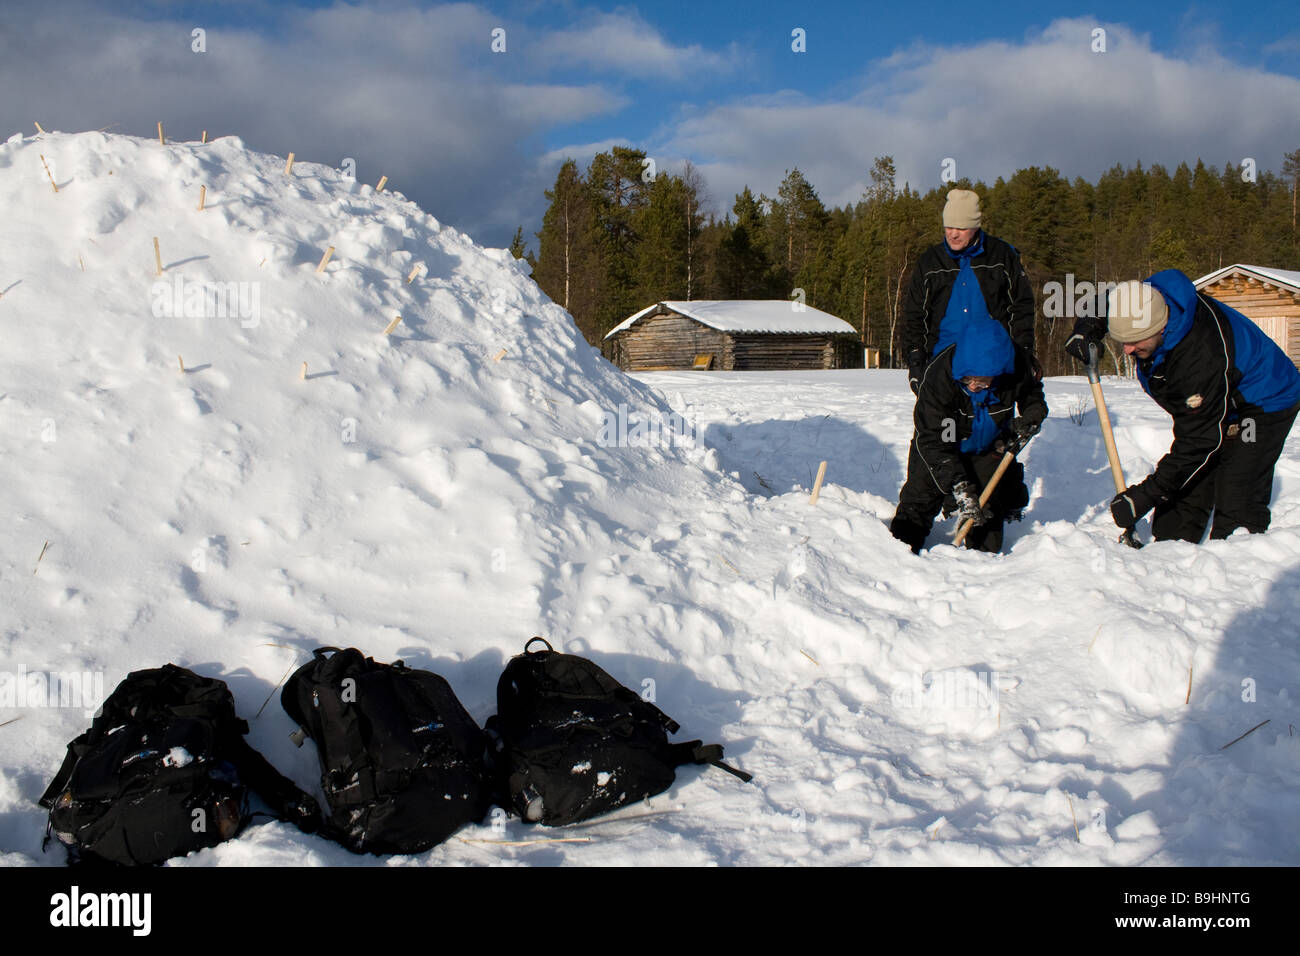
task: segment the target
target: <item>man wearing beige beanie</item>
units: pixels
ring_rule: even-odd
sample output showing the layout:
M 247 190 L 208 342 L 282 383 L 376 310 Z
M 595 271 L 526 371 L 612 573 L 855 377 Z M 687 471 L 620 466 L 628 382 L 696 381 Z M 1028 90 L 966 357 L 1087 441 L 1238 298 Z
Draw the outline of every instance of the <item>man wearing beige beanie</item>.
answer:
M 1199 543 L 1213 514 L 1210 538 L 1224 538 L 1240 527 L 1257 534 L 1268 528 L 1274 469 L 1300 406 L 1300 373 L 1284 352 L 1247 317 L 1211 297 L 1198 293 L 1189 277 L 1170 268 L 1145 280 L 1121 283 L 1109 295 L 1105 330 L 1098 319 L 1080 318 L 1071 340 L 1080 339 L 1083 350 L 1108 332 L 1136 362 L 1137 377 L 1144 390 L 1173 418 L 1174 441 L 1152 475 L 1115 496 L 1110 505 L 1118 526 L 1129 530 L 1153 507 L 1152 532 L 1156 540 L 1179 539 Z
M 982 231 L 982 212 L 978 195 L 971 190 L 953 189 L 948 193 L 943 213 L 944 240 L 923 252 L 913 272 L 903 310 L 902 350 L 908 361 L 910 386 L 916 393 L 926 366 L 936 354 L 955 342 L 964 323 L 992 317 L 1007 329 L 1015 346 L 1024 352 L 1036 376 L 1041 378 L 1041 369 L 1034 355 L 1034 295 L 1015 247 Z

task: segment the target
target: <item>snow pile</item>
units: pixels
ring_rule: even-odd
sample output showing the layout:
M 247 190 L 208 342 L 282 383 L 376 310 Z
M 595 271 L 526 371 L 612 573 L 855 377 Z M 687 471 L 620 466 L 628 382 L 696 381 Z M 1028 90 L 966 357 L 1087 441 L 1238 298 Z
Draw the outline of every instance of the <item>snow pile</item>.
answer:
M 379 193 L 331 168 L 252 153 L 237 139 L 169 145 L 116 135 L 52 133 L 0 145 L 0 249 L 0 467 L 8 514 L 0 554 L 0 673 L 33 675 L 95 674 L 107 692 L 130 670 L 172 660 L 227 679 L 250 717 L 293 662 L 320 644 L 359 645 L 378 658 L 441 666 L 481 720 L 494 709 L 495 670 L 534 633 L 563 633 L 554 605 L 578 585 L 587 549 L 644 548 L 659 519 L 641 506 L 707 473 L 684 463 L 703 454 L 678 444 L 655 452 L 603 445 L 608 421 L 670 413 L 659 397 L 603 361 L 506 251 L 482 249 L 391 191 Z M 10 824 L 0 826 L 0 848 L 34 847 L 33 788 L 83 722 L 85 708 L 38 708 L 0 694 L 0 722 L 21 715 L 0 740 L 0 794 Z M 274 701 L 256 724 L 276 727 L 254 736 L 309 783 L 316 771 L 300 752 L 280 746 L 283 717 Z M 165 272 L 156 275 L 155 236 Z
M 1114 490 L 1082 380 L 1049 381 L 1050 420 L 1025 454 L 1032 504 L 998 557 L 937 546 L 916 558 L 886 530 L 903 476 L 913 403 L 902 372 L 656 373 L 630 379 L 599 358 L 503 250 L 483 250 L 391 192 L 378 193 L 329 168 L 250 153 L 236 140 L 170 145 L 118 136 L 53 133 L 0 145 L 0 475 L 8 511 L 0 541 L 0 864 L 61 863 L 61 852 L 40 853 L 44 814 L 34 803 L 87 720 L 84 698 L 108 691 L 129 671 L 171 661 L 228 681 L 255 746 L 303 786 L 315 786 L 315 753 L 294 747 L 274 690 L 315 645 L 352 646 L 442 673 L 478 721 L 492 714 L 499 670 L 533 633 L 593 659 L 757 778 L 750 786 L 718 771 L 687 767 L 667 794 L 576 828 L 590 843 L 501 844 L 574 835 L 508 823 L 504 834 L 487 823 L 409 861 L 362 858 L 273 822 L 180 865 L 554 862 L 603 864 L 806 863 L 1298 863 L 1292 823 L 1300 804 L 1296 687 L 1300 671 L 1300 435 L 1291 439 L 1278 470 L 1273 531 L 1199 546 L 1163 542 L 1138 552 L 1119 545 L 1105 505 Z M 1141 478 L 1169 444 L 1169 420 L 1130 383 L 1106 383 L 1126 473 Z M 821 459 L 830 466 L 818 506 L 807 495 Z

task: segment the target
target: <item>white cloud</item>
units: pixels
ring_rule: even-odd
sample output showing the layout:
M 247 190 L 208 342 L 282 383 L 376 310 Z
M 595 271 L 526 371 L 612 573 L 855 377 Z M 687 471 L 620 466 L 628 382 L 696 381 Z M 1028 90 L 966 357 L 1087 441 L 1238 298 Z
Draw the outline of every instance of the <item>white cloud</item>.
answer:
M 32 4 L 21 13 L 8 6 L 0 16 L 0 135 L 31 130 L 33 119 L 54 130 L 96 129 L 116 122 L 115 131 L 149 136 L 160 119 L 172 138 L 239 134 L 251 148 L 338 166 L 346 155 L 356 159 L 359 177 L 372 182 L 385 173 L 393 187 L 418 200 L 429 212 L 487 242 L 507 242 L 517 224 L 540 218 L 549 181 L 534 161 L 542 135 L 551 128 L 611 114 L 627 104 L 624 95 L 594 83 L 564 84 L 530 76 L 521 56 L 491 53 L 491 31 L 503 23 L 499 17 L 467 3 L 419 9 L 405 2 L 372 7 L 337 5 L 317 10 L 299 9 L 267 34 L 203 24 L 203 18 L 169 21 L 108 14 L 84 4 L 51 9 Z M 190 30 L 205 26 L 207 53 L 192 53 Z
M 541 61 L 585 66 L 596 69 L 687 81 L 698 79 L 701 74 L 727 73 L 736 69 L 741 59 L 734 44 L 722 52 L 709 50 L 698 45 L 674 46 L 634 11 L 603 12 L 591 11 L 585 15 L 582 26 L 547 33 L 536 46 L 536 58 Z
M 690 114 L 658 135 L 651 151 L 693 157 L 725 203 L 746 184 L 772 195 L 787 169 L 798 165 L 829 205 L 857 201 L 874 156 L 893 154 L 901 179 L 924 191 L 940 184 L 940 164 L 947 156 L 957 160 L 957 174 L 990 182 L 1026 166 L 1052 166 L 1071 176 L 1095 177 L 1115 164 L 1193 162 L 1199 157 L 1216 165 L 1253 156 L 1262 169 L 1277 168 L 1300 127 L 1300 80 L 1235 64 L 1205 52 L 1191 60 L 1175 59 L 1153 50 L 1149 38 L 1118 25 L 1105 24 L 1107 53 L 1091 52 L 1093 20 L 1065 19 L 1018 43 L 995 41 L 960 47 L 913 45 L 870 67 L 853 95 L 836 101 L 820 101 L 792 92 L 746 99 Z

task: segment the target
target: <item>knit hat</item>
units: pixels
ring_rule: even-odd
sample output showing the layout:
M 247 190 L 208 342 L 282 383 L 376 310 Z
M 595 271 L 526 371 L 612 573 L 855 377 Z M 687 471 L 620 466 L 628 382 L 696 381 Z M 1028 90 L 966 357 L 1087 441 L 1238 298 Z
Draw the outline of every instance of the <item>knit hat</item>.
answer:
M 979 196 L 973 191 L 961 189 L 953 189 L 948 193 L 943 213 L 943 227 L 963 229 L 980 227 L 982 219 Z
M 1108 323 L 1110 335 L 1121 344 L 1129 344 L 1150 338 L 1165 328 L 1169 318 L 1169 308 L 1162 294 L 1149 284 L 1134 279 L 1120 284 L 1108 293 Z
M 955 381 L 966 377 L 994 377 L 1013 372 L 1015 368 L 1015 349 L 1008 333 L 1000 323 L 990 318 L 978 318 L 961 324 L 957 334 L 957 339 L 952 361 L 952 374 Z

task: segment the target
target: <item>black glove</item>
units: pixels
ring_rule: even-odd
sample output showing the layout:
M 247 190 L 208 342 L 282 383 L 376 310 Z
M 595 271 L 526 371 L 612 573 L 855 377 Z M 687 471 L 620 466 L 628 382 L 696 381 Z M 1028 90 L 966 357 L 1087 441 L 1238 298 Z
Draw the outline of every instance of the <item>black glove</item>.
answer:
M 1067 341 L 1064 347 L 1067 353 L 1085 365 L 1089 363 L 1089 345 L 1095 342 L 1099 344 L 1099 340 L 1089 338 L 1076 332 Z
M 969 481 L 963 480 L 954 484 L 952 488 L 952 494 L 957 506 L 958 522 L 959 526 L 963 524 L 968 520 L 973 521 L 975 527 L 983 525 L 989 516 L 979 505 L 973 483 Z
M 1036 382 L 1041 382 L 1043 375 L 1043 370 L 1041 365 L 1034 354 L 1030 352 L 1025 353 L 1029 368 Z
M 1102 339 L 1106 332 L 1106 327 L 1093 317 L 1082 317 L 1076 323 L 1072 333 L 1064 347 L 1067 353 L 1085 365 L 1090 362 L 1089 346 L 1095 344 L 1100 352 Z
M 1131 530 L 1143 516 L 1159 503 L 1161 497 L 1148 490 L 1145 481 L 1136 485 L 1131 486 L 1115 496 L 1109 505 L 1116 525 L 1125 530 Z
M 927 356 L 919 349 L 913 349 L 907 357 L 909 372 L 909 386 L 914 394 L 918 394 L 921 381 L 923 377 L 927 363 Z
M 1013 437 L 1007 450 L 1017 452 L 1025 446 L 1029 440 L 1041 430 L 1041 420 L 1019 415 L 1011 421 L 1010 426 L 1013 433 Z

